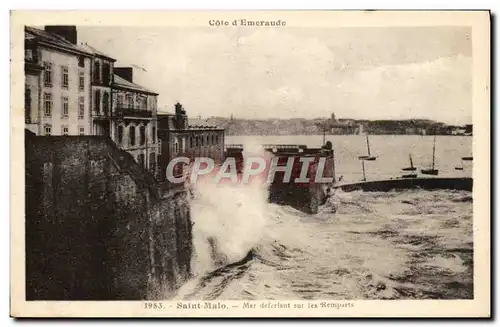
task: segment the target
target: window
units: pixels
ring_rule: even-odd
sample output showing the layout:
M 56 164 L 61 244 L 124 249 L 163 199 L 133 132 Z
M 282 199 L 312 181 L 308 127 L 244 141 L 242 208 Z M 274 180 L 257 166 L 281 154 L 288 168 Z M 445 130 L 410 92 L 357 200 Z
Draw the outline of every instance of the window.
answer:
M 33 59 L 33 53 L 32 49 L 25 49 L 25 60 L 30 61 L 34 60 Z
M 190 138 L 190 147 L 193 148 L 194 146 L 194 139 L 192 135 Z
M 45 93 L 44 96 L 44 110 L 45 116 L 49 117 L 51 116 L 52 106 L 52 94 L 50 93 Z
M 96 114 L 99 114 L 100 112 L 100 105 L 101 101 L 100 94 L 100 90 L 96 90 L 95 92 L 94 101 L 94 110 Z
M 84 72 L 79 72 L 79 90 L 83 91 L 85 87 L 85 83 Z
M 85 67 L 85 57 L 83 56 L 79 56 L 78 61 L 78 66 L 81 67 Z
M 145 144 L 145 137 L 146 133 L 145 126 L 141 126 L 140 129 L 140 144 L 143 145 Z
M 84 119 L 85 111 L 84 98 L 85 97 L 81 96 L 79 98 L 79 113 L 78 115 L 79 119 Z
M 45 135 L 50 136 L 51 134 L 51 125 L 47 124 L 47 126 L 46 124 L 44 128 L 45 134 Z
M 213 133 L 211 136 L 211 141 L 212 145 L 215 144 L 215 136 Z
M 85 127 L 83 126 L 79 126 L 79 135 L 85 135 Z
M 174 137 L 173 140 L 173 150 L 174 154 L 177 154 L 179 151 L 179 142 L 177 137 Z
M 127 94 L 126 96 L 127 100 L 127 104 L 128 108 L 134 108 L 134 99 L 133 94 Z
M 152 135 L 151 140 L 152 138 L 152 143 L 155 143 L 156 141 L 156 128 L 154 125 L 152 128 Z
M 156 169 L 156 154 L 153 152 L 149 154 L 149 167 L 150 171 L 154 173 Z
M 28 123 L 30 122 L 31 102 L 31 90 L 28 88 L 26 88 L 25 91 L 25 122 Z
M 141 109 L 146 110 L 147 110 L 147 97 L 143 97 L 142 99 L 141 97 L 141 103 L 140 101 L 141 107 Z
M 138 161 L 139 165 L 143 168 L 145 167 L 145 158 L 144 154 L 139 154 L 138 157 Z
M 123 141 L 123 126 L 118 126 L 117 132 L 118 136 L 117 134 L 117 140 L 118 144 L 120 144 L 121 145 Z
M 135 141 L 136 135 L 135 130 L 135 126 L 130 126 L 130 130 L 129 134 L 130 140 L 130 145 L 133 146 L 135 145 Z
M 97 60 L 94 65 L 94 80 L 95 82 L 99 82 L 101 81 L 101 77 L 100 75 L 101 71 L 100 68 L 100 64 Z
M 104 115 L 108 116 L 109 106 L 109 94 L 106 92 L 104 92 L 103 95 L 103 107 Z
M 154 96 L 150 96 L 150 107 L 151 111 L 154 111 L 156 107 L 156 97 Z
M 68 135 L 69 133 L 69 129 L 67 125 L 63 125 L 61 130 L 61 134 L 64 135 Z
M 69 87 L 69 72 L 68 68 L 63 66 L 62 69 L 62 80 L 61 78 L 62 83 L 62 87 L 67 88 Z
M 216 143 L 219 144 L 219 135 L 216 135 Z
M 47 87 L 51 87 L 52 85 L 52 63 L 48 62 L 45 62 L 44 65 L 44 85 Z
M 122 107 L 124 103 L 124 98 L 123 94 L 118 94 L 117 99 L 117 103 L 118 107 Z
M 68 97 L 62 97 L 62 117 L 63 117 L 67 118 L 69 114 L 69 110 Z

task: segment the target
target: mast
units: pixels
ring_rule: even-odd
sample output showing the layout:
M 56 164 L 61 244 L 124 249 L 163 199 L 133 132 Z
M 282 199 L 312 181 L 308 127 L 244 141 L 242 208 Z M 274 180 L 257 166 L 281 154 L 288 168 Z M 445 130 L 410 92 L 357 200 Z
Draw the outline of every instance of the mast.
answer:
M 366 181 L 366 177 L 365 170 L 364 160 L 361 160 L 362 164 L 363 176 L 363 181 Z
M 409 156 L 410 164 L 411 168 L 415 168 L 414 167 L 411 154 L 409 154 Z
M 370 156 L 371 155 L 370 150 L 370 146 L 369 142 L 368 135 L 366 135 L 367 146 L 368 152 L 368 156 Z
M 323 126 L 323 145 L 325 145 L 326 139 L 326 123 L 324 123 Z

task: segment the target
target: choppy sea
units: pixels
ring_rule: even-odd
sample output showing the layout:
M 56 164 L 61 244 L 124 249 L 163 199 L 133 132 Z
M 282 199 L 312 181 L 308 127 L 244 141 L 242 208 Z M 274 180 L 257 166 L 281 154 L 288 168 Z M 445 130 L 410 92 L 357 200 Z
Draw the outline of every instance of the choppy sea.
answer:
M 473 252 L 472 193 L 464 191 L 436 191 L 414 190 L 383 193 L 358 191 L 346 193 L 338 190 L 331 201 L 324 205 L 316 215 L 307 214 L 292 208 L 268 203 L 266 186 L 260 185 L 242 185 L 232 186 L 200 185 L 191 204 L 195 255 L 192 262 L 194 277 L 180 289 L 174 299 L 185 300 L 297 300 L 306 299 L 329 300 L 394 299 L 473 299 Z M 462 148 L 456 156 L 468 151 Z

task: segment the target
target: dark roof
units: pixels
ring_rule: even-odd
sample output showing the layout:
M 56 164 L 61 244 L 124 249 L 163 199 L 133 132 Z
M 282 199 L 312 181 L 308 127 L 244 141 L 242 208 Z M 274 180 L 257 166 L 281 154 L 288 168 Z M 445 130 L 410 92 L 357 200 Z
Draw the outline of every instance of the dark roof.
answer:
M 209 118 L 204 119 L 198 118 L 189 118 L 188 120 L 188 124 L 190 129 L 223 129 L 223 128 L 219 126 L 218 127 L 216 122 Z
M 113 86 L 116 87 L 124 89 L 128 89 L 140 92 L 147 93 L 155 95 L 158 95 L 158 93 L 154 92 L 143 87 L 139 85 L 128 81 L 116 74 L 114 74 L 114 77 Z
M 98 50 L 92 46 L 86 43 L 81 43 L 83 44 L 78 45 L 87 51 L 94 54 L 95 55 L 100 57 L 104 57 L 104 58 L 109 60 L 113 62 L 116 62 L 116 59 L 113 58 L 102 52 Z
M 88 56 L 92 56 L 92 53 L 88 52 L 83 48 L 70 42 L 64 38 L 56 34 L 50 33 L 44 30 L 32 27 L 25 26 L 25 38 L 32 36 L 34 36 L 36 41 L 40 42 L 47 45 L 55 47 L 59 49 L 67 51 L 67 52 L 76 53 Z
M 167 112 L 163 111 L 159 111 L 158 110 L 157 115 L 158 118 L 163 117 L 175 116 L 175 113 Z

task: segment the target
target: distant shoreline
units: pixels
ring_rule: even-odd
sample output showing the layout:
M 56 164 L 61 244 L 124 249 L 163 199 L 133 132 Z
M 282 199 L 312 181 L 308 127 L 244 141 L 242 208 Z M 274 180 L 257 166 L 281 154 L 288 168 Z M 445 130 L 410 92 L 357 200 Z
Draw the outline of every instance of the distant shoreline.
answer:
M 472 136 L 472 124 L 460 126 L 454 125 L 448 125 L 444 123 L 431 120 L 423 119 L 387 120 L 372 120 L 336 119 L 333 114 L 331 118 L 313 118 L 309 119 L 301 118 L 279 119 L 240 119 L 232 117 L 213 117 L 207 118 L 189 119 L 189 125 L 218 127 L 225 129 L 227 135 L 235 136 L 252 135 L 323 135 L 323 133 L 327 135 L 453 135 Z

